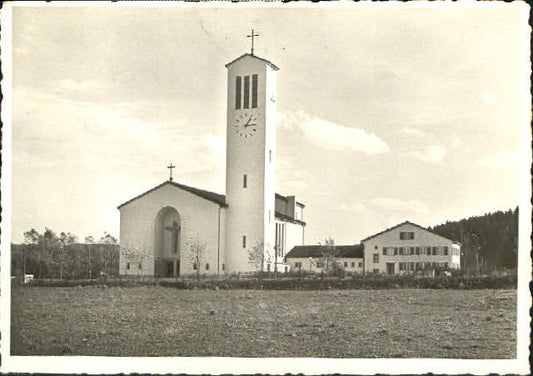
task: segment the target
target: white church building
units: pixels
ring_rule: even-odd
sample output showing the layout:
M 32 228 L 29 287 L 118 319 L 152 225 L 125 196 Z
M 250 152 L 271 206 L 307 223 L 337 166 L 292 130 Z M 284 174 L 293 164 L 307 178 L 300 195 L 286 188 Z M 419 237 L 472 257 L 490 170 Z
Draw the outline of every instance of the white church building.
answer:
M 196 273 L 216 275 L 227 273 L 245 273 L 255 271 L 256 267 L 249 261 L 249 250 L 258 245 L 263 249 L 263 270 L 286 271 L 288 267 L 283 261 L 285 254 L 295 246 L 304 244 L 304 205 L 296 200 L 294 196 L 283 196 L 275 192 L 276 134 L 276 75 L 279 68 L 271 62 L 256 55 L 252 52 L 245 54 L 225 65 L 228 71 L 227 104 L 226 195 L 219 194 L 177 183 L 170 179 L 120 205 L 120 274 L 174 277 Z M 195 243 L 206 247 L 197 262 L 191 261 L 191 249 Z

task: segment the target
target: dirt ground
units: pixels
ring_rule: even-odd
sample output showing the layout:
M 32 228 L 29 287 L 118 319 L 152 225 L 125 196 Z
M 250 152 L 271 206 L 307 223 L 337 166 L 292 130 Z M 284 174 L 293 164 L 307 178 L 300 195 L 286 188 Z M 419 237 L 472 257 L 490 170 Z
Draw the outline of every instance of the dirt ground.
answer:
M 299 357 L 362 358 L 514 358 L 516 354 L 516 290 L 349 290 L 337 291 L 181 290 L 161 287 L 97 288 L 22 287 L 17 285 L 12 291 L 11 354 L 17 355 L 182 356 Z

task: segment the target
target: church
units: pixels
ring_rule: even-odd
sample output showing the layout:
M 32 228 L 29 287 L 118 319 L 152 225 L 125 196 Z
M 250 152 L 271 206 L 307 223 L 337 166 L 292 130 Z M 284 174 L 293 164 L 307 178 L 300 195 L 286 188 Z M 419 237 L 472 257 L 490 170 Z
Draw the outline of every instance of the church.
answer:
M 293 196 L 284 196 L 275 192 L 276 135 L 276 76 L 279 69 L 275 64 L 254 54 L 252 33 L 252 50 L 226 64 L 227 72 L 226 167 L 226 191 L 224 195 L 174 182 L 171 174 L 170 179 L 118 206 L 120 213 L 120 274 L 165 277 L 175 277 L 194 274 L 219 275 L 230 273 L 249 273 L 261 269 L 265 271 L 287 271 L 289 267 L 284 261 L 285 254 L 295 246 L 304 244 L 304 205 Z

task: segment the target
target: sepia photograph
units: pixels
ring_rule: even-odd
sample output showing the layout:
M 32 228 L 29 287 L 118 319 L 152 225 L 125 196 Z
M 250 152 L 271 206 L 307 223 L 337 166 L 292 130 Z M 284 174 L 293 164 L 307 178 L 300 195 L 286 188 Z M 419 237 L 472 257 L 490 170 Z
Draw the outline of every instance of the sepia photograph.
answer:
M 531 125 L 529 7 L 523 2 L 452 3 L 412 2 L 401 3 L 217 2 L 9 3 L 2 8 L 2 101 L 1 346 L 2 372 L 151 373 L 342 373 L 346 374 L 497 373 L 528 374 L 531 261 Z

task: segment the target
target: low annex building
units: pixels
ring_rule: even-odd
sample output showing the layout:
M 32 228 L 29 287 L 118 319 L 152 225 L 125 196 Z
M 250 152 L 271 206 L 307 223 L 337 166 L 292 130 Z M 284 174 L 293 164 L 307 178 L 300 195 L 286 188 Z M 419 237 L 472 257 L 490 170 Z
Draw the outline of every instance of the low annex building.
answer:
M 419 270 L 441 268 L 460 269 L 460 244 L 436 234 L 419 225 L 406 221 L 402 223 L 366 238 L 361 241 L 364 246 L 364 266 L 366 272 L 393 274 L 401 274 L 413 272 Z
M 324 253 L 325 247 L 321 245 L 306 245 L 302 246 L 294 246 L 285 258 L 286 262 L 290 267 L 292 271 L 304 271 L 319 272 L 324 269 L 325 255 Z M 337 264 L 347 272 L 354 273 L 363 273 L 364 264 L 363 259 L 364 257 L 363 244 L 357 244 L 355 245 L 341 245 L 335 246 L 333 253 Z

